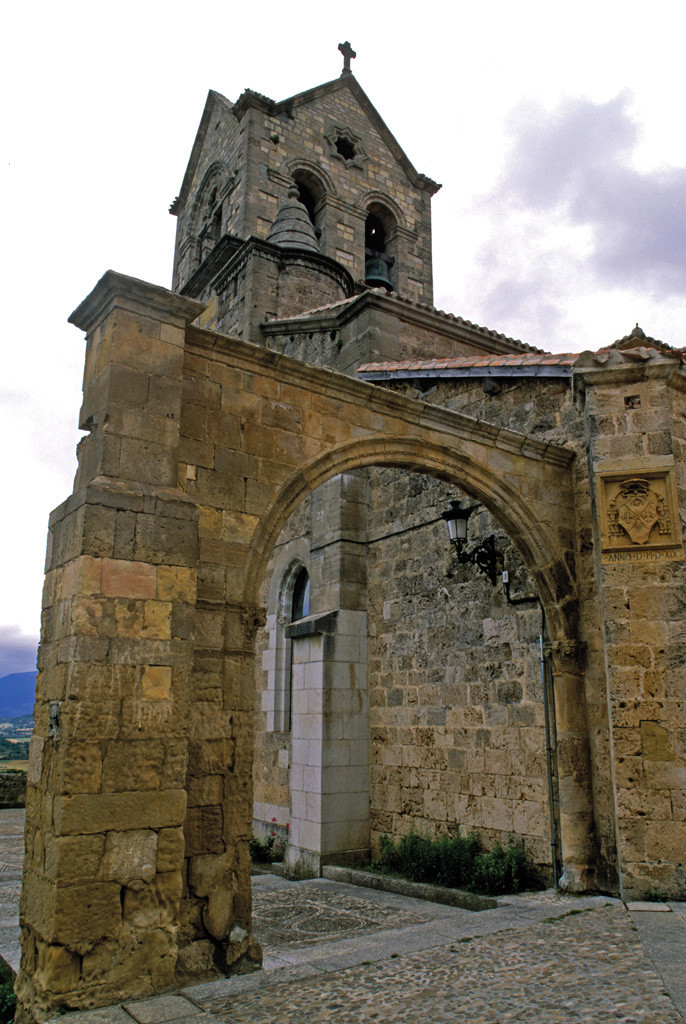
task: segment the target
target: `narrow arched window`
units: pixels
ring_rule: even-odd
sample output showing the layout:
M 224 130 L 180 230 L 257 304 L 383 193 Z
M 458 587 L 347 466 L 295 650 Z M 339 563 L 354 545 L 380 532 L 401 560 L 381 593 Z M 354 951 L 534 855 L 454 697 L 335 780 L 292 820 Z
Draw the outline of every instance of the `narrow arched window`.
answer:
M 305 206 L 310 220 L 314 227 L 316 224 L 315 214 L 316 204 L 315 199 L 311 191 L 302 181 L 298 181 L 297 184 L 300 202 Z
M 299 571 L 296 577 L 293 588 L 292 597 L 291 614 L 290 618 L 292 623 L 309 615 L 310 578 L 306 568 L 302 567 Z
M 263 656 L 263 664 L 267 671 L 267 688 L 263 695 L 263 709 L 267 715 L 266 729 L 270 732 L 289 732 L 291 727 L 291 711 L 293 684 L 293 644 L 299 642 L 288 635 L 290 625 L 310 615 L 310 576 L 299 549 L 297 555 L 276 571 L 270 594 L 268 614 L 269 645 Z M 297 541 L 297 548 L 302 547 L 301 543 Z

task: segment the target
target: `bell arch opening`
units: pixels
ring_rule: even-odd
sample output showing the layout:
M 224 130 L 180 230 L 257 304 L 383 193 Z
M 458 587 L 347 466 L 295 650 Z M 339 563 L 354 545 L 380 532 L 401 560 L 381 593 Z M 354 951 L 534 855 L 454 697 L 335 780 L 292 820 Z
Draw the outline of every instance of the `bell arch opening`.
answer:
M 373 201 L 367 206 L 365 225 L 365 283 L 373 287 L 384 287 L 392 291 L 397 285 L 397 270 L 396 265 L 398 256 L 397 239 L 397 219 L 388 207 L 379 201 Z
M 292 177 L 298 189 L 299 197 L 306 209 L 310 220 L 315 230 L 315 234 L 323 250 L 324 232 L 325 234 L 326 189 L 320 178 L 309 169 L 299 168 L 292 171 Z

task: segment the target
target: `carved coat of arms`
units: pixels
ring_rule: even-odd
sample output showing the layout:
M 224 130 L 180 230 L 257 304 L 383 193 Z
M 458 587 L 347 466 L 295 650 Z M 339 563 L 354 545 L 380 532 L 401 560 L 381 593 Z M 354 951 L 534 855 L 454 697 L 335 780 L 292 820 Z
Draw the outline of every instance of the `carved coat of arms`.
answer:
M 656 525 L 660 534 L 670 534 L 670 526 L 667 506 L 663 498 L 652 489 L 648 480 L 637 478 L 624 481 L 619 491 L 609 506 L 607 512 L 610 536 L 622 536 L 625 531 L 634 544 L 647 544 L 652 530 Z

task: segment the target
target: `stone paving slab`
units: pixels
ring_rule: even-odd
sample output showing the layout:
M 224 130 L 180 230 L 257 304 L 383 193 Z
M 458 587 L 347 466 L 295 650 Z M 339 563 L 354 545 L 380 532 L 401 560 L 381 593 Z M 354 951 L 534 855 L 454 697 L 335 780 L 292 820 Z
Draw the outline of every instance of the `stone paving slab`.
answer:
M 322 872 L 324 878 L 332 880 L 417 898 L 459 907 L 473 911 L 478 911 L 495 908 L 498 902 L 495 898 L 464 891 L 426 883 L 418 883 L 387 875 L 344 867 L 324 866 Z
M 134 1024 L 132 1016 L 121 1006 L 116 1005 L 92 1010 L 65 1013 L 50 1019 L 61 1024 Z
M 57 1024 L 222 1024 L 219 1019 L 188 998 L 178 994 L 160 996 L 138 1002 L 129 1002 L 119 1005 L 87 1011 L 78 1011 L 61 1015 L 51 1019 Z
M 198 1006 L 183 995 L 174 994 L 155 997 L 140 1001 L 127 1002 L 122 1004 L 124 1008 L 138 1024 L 165 1024 L 165 1022 L 181 1020 L 190 1016 L 197 1016 L 199 1010 Z
M 646 912 L 671 913 L 671 907 L 666 903 L 660 903 L 645 901 L 630 901 L 625 904 L 626 908 L 629 912 L 634 912 L 641 911 Z

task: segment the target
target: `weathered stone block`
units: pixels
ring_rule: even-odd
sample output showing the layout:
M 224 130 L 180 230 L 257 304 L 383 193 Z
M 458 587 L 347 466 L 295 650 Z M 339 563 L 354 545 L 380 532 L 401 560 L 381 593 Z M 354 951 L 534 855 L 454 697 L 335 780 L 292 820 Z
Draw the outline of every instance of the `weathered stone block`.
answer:
M 102 561 L 98 558 L 85 555 L 66 564 L 61 572 L 55 595 L 63 599 L 79 594 L 87 596 L 100 593 L 101 589 Z
M 188 779 L 188 807 L 215 805 L 221 804 L 223 796 L 224 780 L 223 775 L 213 775 Z
M 195 569 L 175 565 L 171 566 L 160 565 L 157 570 L 157 591 L 156 596 L 159 601 L 179 601 L 191 604 L 195 602 L 196 584 L 196 573 Z
M 102 664 L 74 663 L 67 666 L 66 697 L 96 703 L 120 699 L 126 694 L 132 695 L 137 684 L 137 671 L 135 667 L 129 666 Z
M 124 892 L 123 903 L 123 922 L 136 930 L 148 931 L 157 927 L 178 924 L 179 908 L 182 889 L 182 879 L 181 872 L 177 870 L 155 875 L 149 883 L 141 886 L 127 887 Z
M 646 856 L 649 860 L 666 863 L 671 866 L 681 865 L 683 861 L 683 852 L 686 848 L 686 822 L 671 820 L 671 816 L 663 820 L 658 820 L 658 815 L 656 814 L 651 827 L 647 828 L 645 838 Z
M 667 730 L 657 722 L 641 721 L 640 726 L 642 756 L 647 760 L 654 761 L 675 761 L 675 753 Z
M 195 857 L 206 854 L 223 854 L 225 850 L 223 834 L 223 822 L 222 807 L 214 806 L 189 807 L 184 829 L 186 852 L 186 857 Z
M 172 678 L 172 671 L 171 667 L 165 666 L 144 666 L 142 670 L 141 685 L 141 696 L 147 700 L 167 699 L 171 696 Z
M 83 884 L 65 885 L 48 882 L 31 873 L 29 877 L 30 890 L 23 904 L 24 919 L 47 944 L 62 944 L 77 953 L 83 954 L 104 938 L 118 936 L 121 925 L 120 888 L 118 884 L 92 881 Z
M 96 505 L 85 505 L 83 516 L 82 551 L 84 555 L 108 557 L 112 557 L 113 551 L 116 522 L 116 510 Z
M 45 878 L 54 882 L 58 881 L 66 885 L 100 879 L 101 875 L 105 840 L 104 835 L 87 835 L 61 836 L 47 835 L 45 842 Z
M 63 796 L 55 798 L 54 816 L 56 827 L 62 835 L 103 833 L 111 830 L 124 831 L 151 828 L 172 827 L 182 825 L 185 816 L 186 798 L 185 791 L 158 791 L 153 798 L 147 792 L 124 792 L 107 794 Z
M 197 525 L 192 519 L 158 515 L 139 515 L 137 519 L 136 532 L 136 558 L 144 562 L 191 567 L 195 565 L 198 553 L 198 542 Z M 154 592 L 148 596 L 154 596 Z
M 184 856 L 185 846 L 183 830 L 179 829 L 162 829 L 158 832 L 157 853 L 157 871 L 161 873 L 168 872 L 180 871 Z
M 102 756 L 100 744 L 94 738 L 94 742 L 71 742 L 59 753 L 57 761 L 58 769 L 58 775 L 63 793 L 97 793 L 100 788 L 102 772 Z M 79 724 L 84 721 L 77 718 L 73 724 L 74 731 L 78 730 L 80 735 Z M 91 730 L 87 727 L 82 731 L 87 734 Z
M 81 997 L 87 1005 L 92 1002 L 96 1005 L 110 1004 L 121 1000 L 122 993 L 126 992 L 129 999 L 142 998 L 170 988 L 172 983 L 176 953 L 174 929 L 167 927 L 142 932 L 137 930 L 132 935 L 130 928 L 123 931 L 121 940 L 104 940 L 83 956 Z
M 154 598 L 156 594 L 156 567 L 143 561 L 136 561 L 114 560 L 106 558 L 102 562 L 102 591 L 105 596 L 148 599 Z
M 80 974 L 80 957 L 62 946 L 50 945 L 38 940 L 37 945 L 37 963 L 34 976 L 34 983 L 45 990 L 60 994 L 69 992 L 76 988 Z
M 223 738 L 230 730 L 231 726 L 222 713 L 222 706 L 214 702 L 194 701 L 190 709 L 190 735 L 191 741 L 196 743 L 202 740 L 215 740 Z
M 158 790 L 161 781 L 160 766 L 163 759 L 163 746 L 160 740 L 131 742 L 119 740 L 108 744 L 103 763 L 102 783 L 104 792 L 113 792 L 136 789 L 146 790 Z
M 215 774 L 224 773 L 233 763 L 234 759 L 235 737 L 231 735 L 220 739 L 191 741 L 189 745 L 189 763 L 199 773 Z
M 118 881 L 122 885 L 128 885 L 137 879 L 149 883 L 156 874 L 157 850 L 157 832 L 143 829 L 124 832 L 108 832 L 106 836 L 102 870 L 104 880 Z
M 113 700 L 97 701 L 65 701 L 61 706 L 61 731 L 63 740 L 76 741 L 94 741 L 112 738 L 118 734 L 120 727 L 120 714 L 121 710 L 119 702 Z

